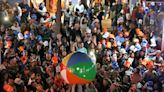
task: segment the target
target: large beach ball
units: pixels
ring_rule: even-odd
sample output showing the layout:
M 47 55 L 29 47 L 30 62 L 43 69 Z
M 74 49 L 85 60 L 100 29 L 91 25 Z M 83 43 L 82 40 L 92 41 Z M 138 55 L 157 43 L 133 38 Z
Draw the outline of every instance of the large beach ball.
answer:
M 89 83 L 95 78 L 96 74 L 96 66 L 89 56 L 87 54 L 79 52 L 74 52 L 76 53 L 72 53 L 66 56 L 63 60 L 60 66 L 61 71 L 60 72 L 62 77 L 65 81 L 66 83 L 71 84 L 84 84 Z

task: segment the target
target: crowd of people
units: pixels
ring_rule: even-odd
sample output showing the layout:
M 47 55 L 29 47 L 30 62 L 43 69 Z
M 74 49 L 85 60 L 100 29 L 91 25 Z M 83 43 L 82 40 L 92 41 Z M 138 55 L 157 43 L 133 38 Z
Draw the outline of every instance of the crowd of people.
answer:
M 15 3 L 15 7 L 12 7 L 4 0 L 2 4 L 8 6 L 0 10 L 2 11 L 8 12 L 10 23 L 3 23 L 1 20 L 0 29 L 0 92 L 164 92 L 164 53 L 160 50 L 161 44 L 162 30 L 160 24 L 161 19 L 157 17 L 164 11 L 163 4 L 153 3 L 148 3 L 144 7 L 142 3 L 136 3 L 132 10 L 129 4 L 124 4 L 113 2 L 106 0 L 104 4 L 98 3 L 92 3 L 88 6 L 81 3 L 74 5 L 70 1 L 68 6 L 61 12 L 64 17 L 63 24 L 61 24 L 61 29 L 58 33 L 55 29 L 56 18 L 48 13 L 44 2 L 41 3 L 37 9 L 27 4 L 26 0 L 20 3 Z M 89 54 L 93 54 L 91 58 L 96 61 L 97 72 L 96 77 L 91 83 L 87 84 L 72 85 L 65 83 L 60 74 L 60 64 L 66 55 L 79 51 Z M 104 26 L 104 20 L 112 21 L 106 26 Z M 10 24 L 12 26 L 5 26 Z

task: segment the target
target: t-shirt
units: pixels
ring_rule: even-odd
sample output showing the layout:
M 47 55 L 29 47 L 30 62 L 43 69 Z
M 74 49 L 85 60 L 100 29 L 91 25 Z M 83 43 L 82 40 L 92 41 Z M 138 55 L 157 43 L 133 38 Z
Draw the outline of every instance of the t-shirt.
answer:
M 160 56 L 158 59 L 156 56 L 151 59 L 157 63 L 161 63 L 164 62 L 162 57 Z
M 80 13 L 84 12 L 84 8 L 85 9 L 83 4 L 79 5 L 78 3 L 77 5 L 75 5 L 74 11 L 75 13 L 78 9 L 79 14 Z

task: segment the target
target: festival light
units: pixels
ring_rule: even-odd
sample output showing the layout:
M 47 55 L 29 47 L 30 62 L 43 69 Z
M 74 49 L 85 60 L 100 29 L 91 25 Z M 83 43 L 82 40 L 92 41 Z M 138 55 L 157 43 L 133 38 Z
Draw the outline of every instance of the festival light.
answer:
M 9 21 L 9 17 L 7 16 L 5 16 L 4 19 L 4 21 Z

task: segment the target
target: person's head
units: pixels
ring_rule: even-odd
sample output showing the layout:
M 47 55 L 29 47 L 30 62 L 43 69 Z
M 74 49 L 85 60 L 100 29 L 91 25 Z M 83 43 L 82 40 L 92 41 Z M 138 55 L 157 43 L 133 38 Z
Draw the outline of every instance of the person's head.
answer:
M 84 43 L 82 42 L 81 41 L 78 45 L 79 48 L 83 48 L 84 47 Z
M 80 26 L 79 23 L 75 23 L 74 28 L 75 30 L 79 30 Z
M 19 27 L 19 23 L 18 22 L 14 22 L 13 25 L 13 26 L 18 27 Z
M 127 27 L 126 24 L 123 24 L 123 31 L 127 31 Z
M 62 46 L 62 44 L 61 40 L 57 40 L 57 43 L 56 41 L 58 48 L 61 44 Z
M 96 21 L 94 23 L 95 27 L 99 27 L 99 20 L 97 19 L 93 20 Z
M 95 48 L 95 44 L 92 42 L 90 45 L 91 49 L 94 49 Z
M 60 51 L 64 51 L 64 46 L 62 44 L 60 47 Z
M 36 80 L 37 82 L 41 82 L 42 79 L 41 74 L 36 74 Z
M 71 6 L 72 5 L 72 1 L 69 1 L 69 5 Z
M 123 32 L 118 32 L 118 35 L 121 37 L 123 37 Z
M 105 59 L 107 63 L 108 62 L 111 60 L 111 59 L 109 55 L 106 55 Z
M 81 37 L 80 36 L 76 36 L 76 42 L 81 42 Z
M 13 57 L 10 61 L 10 63 L 12 66 L 16 66 L 17 64 L 17 60 L 15 56 L 14 59 Z
M 130 79 L 126 74 L 123 78 L 123 82 L 126 83 L 127 83 L 131 80 Z
M 41 84 L 37 84 L 36 87 L 36 92 L 43 92 L 43 86 Z
M 56 73 L 56 77 L 55 75 L 56 79 L 60 79 L 61 77 L 60 73 Z
M 135 53 L 133 51 L 131 54 L 130 52 L 130 57 L 133 58 L 135 57 Z
M 36 76 L 34 72 L 30 72 L 30 77 L 32 80 L 35 79 L 35 75 Z
M 36 46 L 37 51 L 40 51 L 41 50 L 41 46 L 42 45 L 38 44 Z
M 75 47 L 74 46 L 70 46 L 70 52 L 75 52 Z
M 46 55 L 46 59 L 49 60 L 51 59 L 51 54 L 47 52 Z
M 139 68 L 135 68 L 134 70 L 134 74 L 135 73 L 139 74 L 140 70 Z
M 27 4 L 27 0 L 23 0 L 23 4 Z
M 26 67 L 25 66 L 24 73 L 26 75 L 28 75 L 30 72 L 28 68 Z
M 129 40 L 125 41 L 125 46 L 129 46 L 129 41 L 127 41 Z
M 161 56 L 161 52 L 160 51 L 156 53 L 156 57 L 160 57 Z
M 33 33 L 32 32 L 30 36 L 31 40 L 34 40 L 35 38 L 35 34 Z
M 19 3 L 17 2 L 16 1 L 15 6 L 19 6 Z
M 130 24 L 130 28 L 133 29 L 136 27 L 136 22 L 135 24 L 134 22 Z
M 62 55 L 64 58 L 67 54 L 67 52 L 65 51 L 64 52 L 63 50 Z

